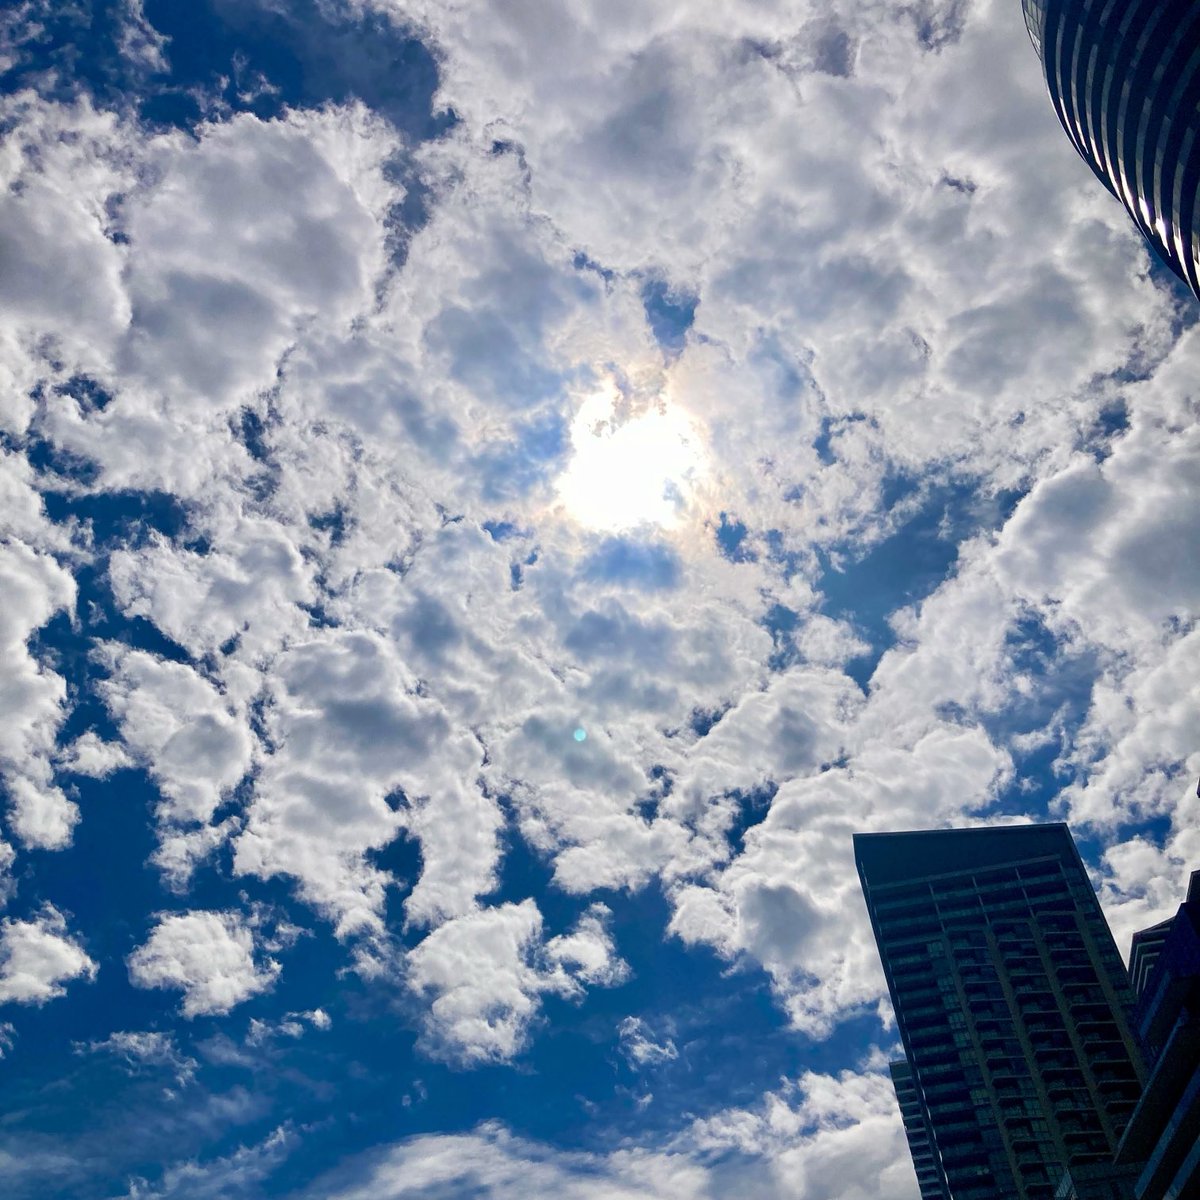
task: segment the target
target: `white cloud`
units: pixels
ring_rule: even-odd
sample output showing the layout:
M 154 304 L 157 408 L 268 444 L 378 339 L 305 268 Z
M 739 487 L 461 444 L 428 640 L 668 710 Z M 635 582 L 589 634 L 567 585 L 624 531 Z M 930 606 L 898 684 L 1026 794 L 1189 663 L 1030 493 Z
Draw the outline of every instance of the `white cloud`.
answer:
M 85 97 L 68 106 L 46 103 L 27 91 L 2 98 L 6 136 L 0 156 L 0 177 L 3 181 L 0 222 L 6 267 L 0 286 L 0 344 L 5 345 L 5 371 L 19 378 L 52 349 L 83 372 L 109 373 L 112 349 L 130 319 L 130 304 L 121 279 L 127 255 L 113 238 L 106 202 L 128 184 L 122 161 L 124 139 L 114 115 L 95 111 Z M 0 402 L 0 424 L 23 433 L 35 407 L 26 388 Z
M 428 1052 L 470 1064 L 510 1059 L 521 1049 L 529 1024 L 536 1014 L 543 980 L 533 962 L 541 929 L 541 915 L 532 899 L 456 918 L 431 933 L 408 955 L 407 980 L 410 990 L 430 1003 L 424 1029 Z
M 586 909 L 570 932 L 550 938 L 545 945 L 545 956 L 565 975 L 575 980 L 572 990 L 582 991 L 582 985 L 611 987 L 626 982 L 630 975 L 630 968 L 618 955 L 608 924 L 612 914 L 610 908 L 598 902 Z
M 58 754 L 57 765 L 61 770 L 97 779 L 105 779 L 115 771 L 131 765 L 131 760 L 119 743 L 105 742 L 93 731 L 87 731 Z
M 164 52 L 169 42 L 168 38 L 158 32 L 145 16 L 143 0 L 124 0 L 124 23 L 119 36 L 119 44 L 122 54 L 134 63 L 148 71 L 163 72 L 169 70 L 169 64 Z
M 197 655 L 212 654 L 232 638 L 236 640 L 245 660 L 253 664 L 264 652 L 275 651 L 288 634 L 295 635 L 307 627 L 309 618 L 298 606 L 315 600 L 311 566 L 306 565 L 291 533 L 272 521 L 239 516 L 224 521 L 219 515 L 209 518 L 209 534 L 220 548 L 203 555 L 160 540 L 135 554 L 120 550 L 111 557 L 109 570 L 115 596 L 128 616 L 146 616 L 173 639 Z
M 66 688 L 63 678 L 34 659 L 26 646 L 30 636 L 60 610 L 74 607 L 75 589 L 73 577 L 51 558 L 18 541 L 0 545 L 0 592 L 6 599 L 0 611 L 0 655 L 7 666 L 0 680 L 0 776 L 9 794 L 12 828 L 24 845 L 47 849 L 61 849 L 70 843 L 72 830 L 79 817 L 78 809 L 53 782 L 51 763 L 56 734 L 64 715 Z
M 118 721 L 123 742 L 153 776 L 164 798 L 160 818 L 181 824 L 207 823 L 224 798 L 252 764 L 253 740 L 239 714 L 235 715 L 215 687 L 188 665 L 159 660 L 146 653 L 110 646 L 105 657 L 113 675 L 99 689 L 110 711 Z
M 409 991 L 429 1003 L 422 1026 L 426 1053 L 470 1066 L 511 1059 L 522 1049 L 539 1010 L 541 994 L 547 992 L 580 999 L 586 986 L 614 986 L 624 981 L 629 969 L 617 956 L 604 922 L 607 913 L 600 904 L 586 911 L 572 932 L 542 942 L 542 917 L 533 899 L 509 903 L 451 919 L 429 935 L 408 955 L 405 977 Z
M 386 1151 L 361 1171 L 362 1178 L 350 1182 L 322 1181 L 320 1194 L 331 1200 L 397 1200 L 434 1195 L 450 1198 L 486 1195 L 501 1200 L 532 1194 L 557 1196 L 570 1200 L 713 1200 L 719 1193 L 712 1189 L 706 1170 L 681 1155 L 634 1151 L 619 1152 L 607 1159 L 599 1155 L 559 1153 L 546 1146 L 516 1138 L 495 1124 L 468 1135 L 419 1137 Z
M 80 978 L 93 980 L 99 968 L 78 942 L 69 935 L 66 918 L 48 903 L 30 920 L 3 919 L 0 923 L 0 1003 L 12 1003 L 42 1005 L 48 1001 L 65 995 L 67 983 Z
M 384 891 L 392 877 L 370 863 L 367 854 L 389 843 L 408 825 L 428 852 L 427 873 L 444 869 L 438 849 L 466 868 L 457 884 L 447 878 L 444 907 L 430 903 L 431 915 L 470 906 L 476 893 L 491 888 L 498 820 L 493 803 L 481 799 L 475 779 L 481 751 L 470 733 L 455 731 L 440 704 L 419 694 L 417 683 L 391 643 L 367 632 L 330 631 L 292 646 L 277 662 L 273 676 L 274 693 L 263 714 L 267 735 L 275 747 L 257 779 L 244 830 L 236 837 L 235 871 L 267 877 L 278 874 L 296 877 L 303 896 L 334 919 L 339 935 L 380 932 Z M 426 837 L 423 811 L 428 806 L 438 807 L 451 828 L 471 835 L 457 839 Z M 402 807 L 393 796 L 401 788 L 410 803 Z
M 388 191 L 377 179 L 378 161 L 356 162 L 350 145 L 380 152 L 387 145 L 384 131 L 371 129 L 366 114 L 352 109 L 329 114 L 297 114 L 289 121 L 262 122 L 248 115 L 203 128 L 198 141 L 179 135 L 160 137 L 151 146 L 148 167 L 158 182 L 129 205 L 127 232 L 136 249 L 129 276 L 132 320 L 125 349 L 127 368 L 150 387 L 208 403 L 225 402 L 265 384 L 301 321 L 314 318 L 340 324 L 369 303 L 371 276 L 383 266 L 383 240 L 371 206 L 385 198 Z M 270 160 L 271 172 L 259 171 L 253 164 Z
M 128 960 L 130 980 L 138 987 L 183 990 L 181 1010 L 185 1017 L 223 1014 L 244 1001 L 272 988 L 281 967 L 275 960 L 256 958 L 254 936 L 236 912 L 191 911 L 186 913 L 161 915 L 147 942 L 132 953 Z
M 841 1017 L 874 1004 L 883 993 L 883 981 L 853 862 L 852 839 L 854 832 L 971 822 L 971 810 L 985 807 L 1008 762 L 981 731 L 936 724 L 907 748 L 882 742 L 864 747 L 848 764 L 783 785 L 762 820 L 745 834 L 745 850 L 707 884 L 682 883 L 674 889 L 671 930 L 687 943 L 708 943 L 727 955 L 748 954 L 770 972 L 780 1001 L 796 1027 L 816 1036 L 826 1036 Z
M 111 673 L 98 689 L 119 727 L 122 740 L 133 761 L 144 767 L 158 786 L 162 798 L 157 810 L 161 841 L 154 858 L 170 885 L 178 889 L 185 887 L 196 862 L 209 854 L 237 825 L 232 818 L 214 827 L 210 823 L 215 812 L 251 767 L 256 743 L 247 726 L 247 716 L 190 666 L 160 659 L 110 643 L 96 653 Z
M 886 1072 L 843 1072 L 835 1076 L 808 1071 L 779 1091 L 767 1095 L 756 1109 L 729 1110 L 697 1121 L 681 1141 L 709 1153 L 731 1150 L 767 1157 L 778 1195 L 811 1198 L 839 1196 L 840 1200 L 866 1200 L 874 1196 L 917 1197 L 918 1191 L 890 1078 Z

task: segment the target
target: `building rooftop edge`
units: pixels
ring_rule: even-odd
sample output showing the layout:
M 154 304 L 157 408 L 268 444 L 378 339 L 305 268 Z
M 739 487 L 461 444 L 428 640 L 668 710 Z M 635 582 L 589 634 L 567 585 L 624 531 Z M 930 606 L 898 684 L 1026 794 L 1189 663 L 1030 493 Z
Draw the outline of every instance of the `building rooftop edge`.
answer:
M 869 889 L 974 870 L 983 870 L 1050 857 L 1066 862 L 1086 874 L 1069 828 L 1065 822 L 1029 823 L 1009 825 L 986 825 L 903 831 L 856 833 L 853 837 L 855 863 L 865 887 Z
M 1029 822 L 1000 825 L 952 826 L 912 830 L 880 831 L 867 831 L 853 833 L 853 839 L 857 844 L 860 840 L 955 835 L 967 835 L 985 833 L 996 835 L 1012 831 L 1069 829 L 1066 822 L 1057 821 L 1053 822 Z

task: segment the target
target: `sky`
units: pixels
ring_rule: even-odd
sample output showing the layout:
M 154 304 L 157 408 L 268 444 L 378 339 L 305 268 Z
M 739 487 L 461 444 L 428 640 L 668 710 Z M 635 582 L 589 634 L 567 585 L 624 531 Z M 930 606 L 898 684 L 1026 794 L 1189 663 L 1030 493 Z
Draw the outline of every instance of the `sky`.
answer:
M 511 1200 L 916 1199 L 916 1186 L 885 1064 L 900 1050 L 852 859 L 853 832 L 1051 819 L 1069 820 L 1118 941 L 1173 912 L 1199 859 L 1200 307 L 1151 254 L 1059 129 L 1015 0 L 17 0 L 0 17 L 0 1185 L 12 1200 Z

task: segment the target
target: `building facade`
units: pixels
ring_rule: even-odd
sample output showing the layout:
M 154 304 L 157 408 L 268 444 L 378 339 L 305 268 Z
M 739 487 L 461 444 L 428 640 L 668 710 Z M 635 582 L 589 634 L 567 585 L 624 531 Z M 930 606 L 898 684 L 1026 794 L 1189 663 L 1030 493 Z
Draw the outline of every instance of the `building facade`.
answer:
M 1172 919 L 1135 936 L 1131 953 L 1131 974 L 1141 982 L 1134 1015 L 1134 1030 L 1142 1042 L 1151 1068 L 1144 1093 L 1125 1130 L 1114 1160 L 1118 1166 L 1139 1166 L 1134 1192 L 1137 1200 L 1196 1200 L 1200 1195 L 1200 872 L 1195 872 L 1184 903 Z M 1153 961 L 1149 971 L 1137 970 L 1148 956 Z
M 1141 1093 L 1146 1068 L 1128 1019 L 1133 999 L 1126 972 L 1066 825 L 1044 825 L 855 835 L 856 860 L 910 1073 L 897 1088 L 914 1154 L 924 1130 L 933 1160 L 918 1165 L 923 1200 L 1052 1200 L 1067 1168 L 1109 1163 Z
M 1145 991 L 1149 979 L 1174 922 L 1174 917 L 1138 932 L 1134 935 L 1131 944 L 1129 962 L 1129 972 L 1135 997 L 1141 997 Z
M 922 1200 L 939 1200 L 944 1194 L 941 1171 L 936 1156 L 931 1128 L 912 1070 L 907 1060 L 899 1060 L 888 1064 L 920 1190 Z
M 1200 5 L 1194 0 L 1023 0 L 1025 22 L 1041 59 L 1054 108 L 1067 135 L 1100 180 L 1120 200 L 1161 259 L 1200 296 Z

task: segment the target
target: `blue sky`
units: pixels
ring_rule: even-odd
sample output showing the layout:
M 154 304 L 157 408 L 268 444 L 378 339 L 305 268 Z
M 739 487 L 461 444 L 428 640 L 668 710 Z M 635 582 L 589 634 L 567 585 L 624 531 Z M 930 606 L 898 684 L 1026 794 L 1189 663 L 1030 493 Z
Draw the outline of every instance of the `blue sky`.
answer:
M 852 832 L 1050 818 L 1070 820 L 1119 941 L 1173 911 L 1200 853 L 1195 726 L 1200 579 L 1196 304 L 1157 263 L 1058 130 L 1015 2 L 739 0 L 710 5 L 420 0 L 21 1 L 0 18 L 0 1022 L 0 1179 L 6 1196 L 82 1200 L 745 1197 L 908 1199 L 917 1192 L 885 1066 L 898 1051 L 850 853 Z

